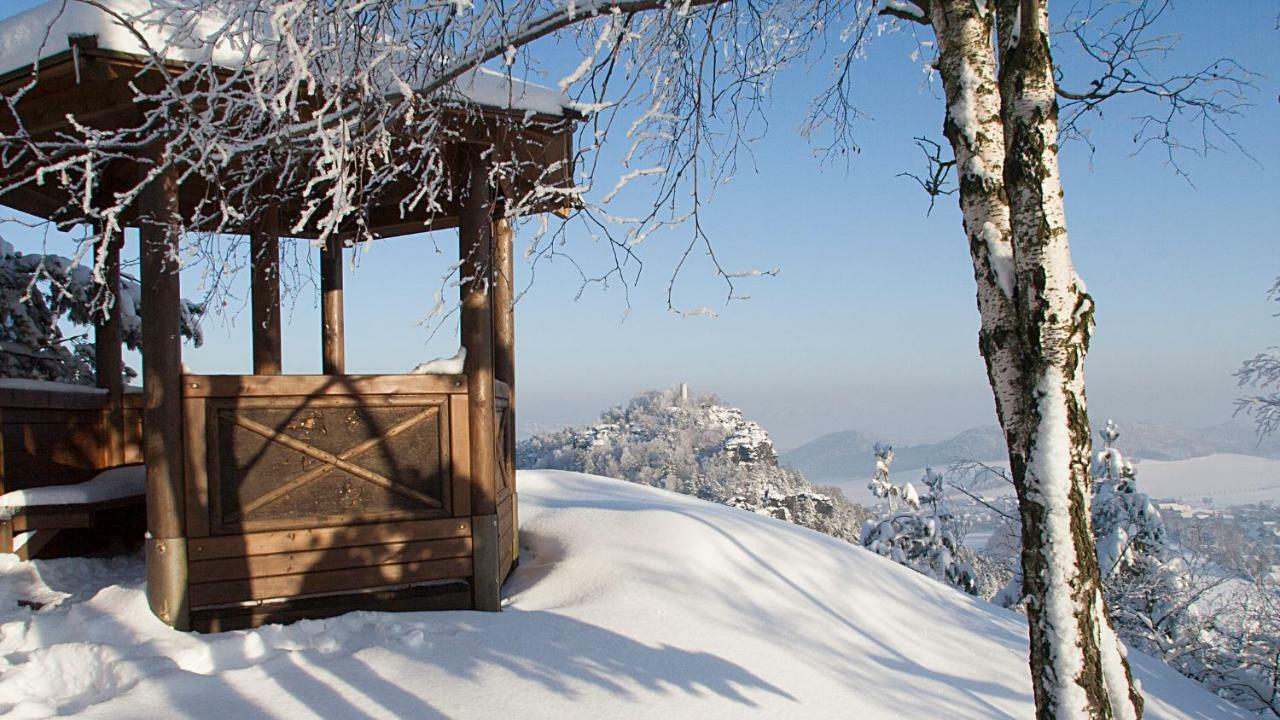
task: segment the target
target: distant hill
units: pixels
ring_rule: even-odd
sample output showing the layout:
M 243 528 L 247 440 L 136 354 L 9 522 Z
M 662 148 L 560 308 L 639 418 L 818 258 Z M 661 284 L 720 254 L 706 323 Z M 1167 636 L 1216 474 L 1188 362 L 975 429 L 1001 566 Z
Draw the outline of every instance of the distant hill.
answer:
M 761 425 L 743 416 L 742 410 L 725 404 L 711 394 L 692 398 L 680 387 L 638 394 L 625 405 L 604 411 L 596 424 L 537 433 L 517 443 L 517 462 L 521 469 L 553 469 L 602 474 L 686 494 L 785 520 L 857 543 L 867 510 L 849 502 L 837 491 L 813 487 L 801 473 L 779 466 L 771 438 Z
M 1121 444 L 1130 458 L 1165 461 L 1180 460 L 1218 454 L 1228 454 L 1280 458 L 1280 438 L 1270 438 L 1259 444 L 1251 423 L 1234 420 L 1222 424 L 1195 430 L 1177 430 L 1139 422 L 1121 422 Z M 870 477 L 874 463 L 872 448 L 877 440 L 892 441 L 863 431 L 849 430 L 825 435 L 779 455 L 779 464 L 799 471 L 816 482 L 854 478 Z M 971 428 L 940 442 L 915 445 L 895 445 L 895 470 L 914 470 L 928 466 L 941 467 L 959 460 L 999 461 L 1007 458 L 1003 435 L 995 425 Z

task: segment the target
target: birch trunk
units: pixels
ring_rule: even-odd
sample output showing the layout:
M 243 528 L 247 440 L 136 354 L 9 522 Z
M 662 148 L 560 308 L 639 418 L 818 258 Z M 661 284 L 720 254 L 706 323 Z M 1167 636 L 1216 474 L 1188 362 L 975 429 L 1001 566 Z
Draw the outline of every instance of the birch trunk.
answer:
M 997 414 L 1010 446 L 1025 440 L 1007 434 L 1022 431 L 1022 361 L 1014 300 L 1016 292 L 1009 207 L 1003 181 L 1005 144 L 993 36 L 993 13 L 980 13 L 974 0 L 937 0 L 930 4 L 930 20 L 939 44 L 939 68 L 946 96 L 947 114 L 943 129 L 955 156 L 959 187 L 959 200 L 973 264 L 980 318 L 979 348 L 984 359 L 995 400 Z
M 1023 588 L 1028 600 L 1034 694 L 1039 718 L 1141 718 L 1143 700 L 1134 687 L 1124 653 L 1105 614 L 1089 512 L 1091 437 L 1087 418 L 1083 364 L 1093 325 L 1093 302 L 1073 267 L 1069 248 L 1057 154 L 1057 108 L 1048 30 L 1047 0 L 999 0 L 1001 114 L 1006 143 L 1004 177 L 1009 203 L 1017 287 L 1017 313 L 1023 349 L 1024 431 L 1008 432 L 1011 467 L 1019 499 L 1023 541 Z
M 939 44 L 939 66 L 948 105 L 944 130 L 955 155 L 964 227 L 970 246 L 982 322 L 979 341 L 1006 439 L 1023 521 L 1023 569 L 1031 638 L 1030 661 L 1038 718 L 1140 718 L 1143 704 L 1103 608 L 1088 507 L 1091 446 L 1085 401 L 1083 363 L 1092 327 L 1092 302 L 1071 263 L 1057 158 L 1057 113 L 1045 0 L 1001 0 L 997 14 L 988 3 L 971 0 L 935 0 L 925 6 Z

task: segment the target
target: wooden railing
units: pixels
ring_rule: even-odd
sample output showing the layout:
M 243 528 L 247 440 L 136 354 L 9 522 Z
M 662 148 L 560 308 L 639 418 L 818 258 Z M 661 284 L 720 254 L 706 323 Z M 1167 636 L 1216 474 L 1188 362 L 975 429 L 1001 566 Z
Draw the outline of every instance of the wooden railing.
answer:
M 0 494 L 13 490 L 81 482 L 90 479 L 100 471 L 111 467 L 142 462 L 142 399 L 139 394 L 129 393 L 123 395 L 120 408 L 113 408 L 107 392 L 67 392 L 48 390 L 0 388 Z

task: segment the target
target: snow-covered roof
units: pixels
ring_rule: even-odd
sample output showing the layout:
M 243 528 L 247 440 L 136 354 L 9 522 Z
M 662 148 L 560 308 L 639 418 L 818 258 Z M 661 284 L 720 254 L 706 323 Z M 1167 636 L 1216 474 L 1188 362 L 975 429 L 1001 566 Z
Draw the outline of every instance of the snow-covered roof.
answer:
M 164 59 L 185 62 L 209 62 L 226 67 L 241 67 L 260 50 L 249 38 L 253 33 L 239 31 L 230 17 L 207 8 L 194 13 L 188 0 L 98 0 L 99 4 L 129 22 L 131 29 L 100 7 L 75 0 L 50 0 L 0 21 L 0 75 L 17 70 L 68 50 L 70 38 L 96 35 L 98 48 L 147 57 L 149 50 L 163 54 Z M 464 99 L 483 106 L 561 116 L 572 104 L 564 94 L 553 89 L 520 80 L 484 67 L 460 76 L 454 85 Z

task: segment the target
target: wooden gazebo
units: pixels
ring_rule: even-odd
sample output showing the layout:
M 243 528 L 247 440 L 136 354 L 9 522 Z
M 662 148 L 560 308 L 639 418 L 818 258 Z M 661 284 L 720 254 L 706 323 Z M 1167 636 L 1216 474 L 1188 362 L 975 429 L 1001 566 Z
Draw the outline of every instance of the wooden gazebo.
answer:
M 294 227 L 298 206 L 283 196 L 236 231 L 251 237 L 253 375 L 196 375 L 183 372 L 179 326 L 178 231 L 207 188 L 182 182 L 177 168 L 166 169 L 145 185 L 126 219 L 139 230 L 142 297 L 142 450 L 146 465 L 148 598 L 155 615 L 176 628 L 212 631 L 364 609 L 500 609 L 500 586 L 518 559 L 517 506 L 514 466 L 514 338 L 512 294 L 512 231 L 502 195 L 521 189 L 491 187 L 489 159 L 497 142 L 543 174 L 510 181 L 548 184 L 547 167 L 562 186 L 572 182 L 572 119 L 508 107 L 471 107 L 459 116 L 460 138 L 448 153 L 454 205 L 409 215 L 392 207 L 367 209 L 377 238 L 457 227 L 462 276 L 460 321 L 466 368 L 459 374 L 347 375 L 344 360 L 342 248 L 351 236 L 331 235 L 320 251 L 323 374 L 281 374 L 279 228 Z M 67 115 L 98 128 L 136 127 L 142 118 L 129 83 L 143 87 L 157 71 L 141 56 L 98 46 L 97 38 L 81 36 L 39 60 L 38 79 L 15 106 L 28 132 L 51 137 L 67 130 Z M 97 326 L 101 384 L 107 388 L 104 438 L 125 435 L 118 322 L 108 316 Z M 0 197 L 0 203 L 65 226 L 81 222 L 75 204 L 55 183 L 31 183 Z M 0 93 L 7 97 L 32 79 L 30 65 L 0 75 Z M 122 236 L 101 238 L 107 278 L 116 276 Z M 133 164 L 110 168 L 102 183 L 130 187 L 139 181 Z M 563 195 L 533 209 L 540 212 L 563 209 Z M 0 117 L 0 133 L 14 132 L 14 118 Z M 127 462 L 124 451 L 109 456 Z

